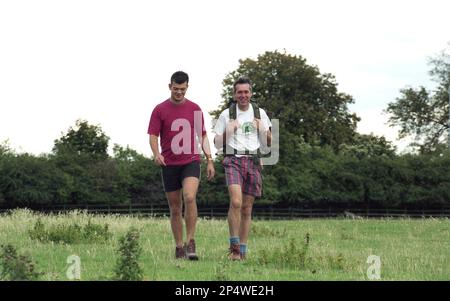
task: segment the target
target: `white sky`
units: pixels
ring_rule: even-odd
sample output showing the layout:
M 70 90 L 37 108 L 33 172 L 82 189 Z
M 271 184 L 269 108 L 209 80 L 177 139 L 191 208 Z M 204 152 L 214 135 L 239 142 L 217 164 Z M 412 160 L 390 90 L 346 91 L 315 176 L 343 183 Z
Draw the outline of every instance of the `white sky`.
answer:
M 408 1 L 393 0 L 387 1 L 291 1 L 287 0 L 169 1 L 118 1 L 74 0 L 36 1 L 0 0 L 0 142 L 7 139 L 16 152 L 50 153 L 54 141 L 80 118 L 99 125 L 110 138 L 110 148 L 115 143 L 130 147 L 147 156 L 151 155 L 148 143 L 147 127 L 151 112 L 155 105 L 170 96 L 167 85 L 173 71 L 184 70 L 190 75 L 190 87 L 186 97 L 201 105 L 209 125 L 211 117 L 206 113 L 217 108 L 221 101 L 222 81 L 227 74 L 237 68 L 239 59 L 254 58 L 266 51 L 285 50 L 289 53 L 304 56 L 309 64 L 317 65 L 322 73 L 335 74 L 340 91 L 352 95 L 356 103 L 349 108 L 362 118 L 357 131 L 385 135 L 388 140 L 396 139 L 396 131 L 387 127 L 382 110 L 399 95 L 399 90 L 407 85 L 433 88 L 433 84 L 429 81 L 427 59 L 445 48 L 450 40 L 450 2 L 446 0 Z

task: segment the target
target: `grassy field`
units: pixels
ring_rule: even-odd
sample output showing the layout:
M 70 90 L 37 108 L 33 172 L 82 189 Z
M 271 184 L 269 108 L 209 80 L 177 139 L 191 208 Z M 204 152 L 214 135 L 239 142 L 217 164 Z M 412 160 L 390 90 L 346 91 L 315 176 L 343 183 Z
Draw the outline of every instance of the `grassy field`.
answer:
M 66 261 L 69 255 L 78 255 L 81 260 L 81 280 L 109 280 L 114 278 L 114 270 L 118 257 L 118 240 L 132 227 L 138 228 L 140 235 L 139 242 L 143 250 L 140 260 L 144 273 L 144 280 L 288 280 L 296 281 L 311 280 L 368 280 L 367 271 L 371 264 L 366 262 L 369 255 L 379 256 L 381 261 L 381 280 L 450 280 L 450 223 L 448 219 L 379 219 L 375 220 L 315 219 L 280 221 L 254 220 L 251 231 L 248 260 L 241 262 L 231 262 L 227 260 L 228 228 L 226 220 L 214 220 L 198 219 L 196 240 L 200 261 L 194 262 L 174 259 L 174 246 L 168 218 L 142 218 L 126 216 L 94 216 L 81 212 L 49 216 L 37 214 L 27 210 L 17 210 L 0 216 L 0 245 L 12 244 L 21 253 L 28 254 L 36 264 L 37 270 L 44 273 L 41 280 L 67 280 L 66 273 L 69 266 Z M 73 244 L 45 243 L 31 239 L 28 232 L 33 228 L 39 217 L 45 226 L 65 224 L 87 225 L 88 221 L 103 225 L 108 224 L 113 237 L 105 243 Z M 309 233 L 309 244 L 305 245 L 305 235 Z

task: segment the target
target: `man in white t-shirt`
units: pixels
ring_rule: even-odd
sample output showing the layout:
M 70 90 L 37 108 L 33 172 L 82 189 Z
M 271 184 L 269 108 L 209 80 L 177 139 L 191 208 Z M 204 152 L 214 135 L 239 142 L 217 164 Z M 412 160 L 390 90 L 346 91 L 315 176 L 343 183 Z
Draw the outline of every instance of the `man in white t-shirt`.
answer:
M 255 198 L 261 196 L 262 186 L 261 172 L 262 168 L 258 148 L 270 146 L 272 138 L 270 129 L 272 125 L 265 111 L 251 102 L 252 92 L 251 81 L 243 76 L 234 83 L 234 104 L 222 112 L 214 128 L 215 137 L 214 142 L 217 149 L 223 148 L 224 156 L 223 164 L 230 198 L 230 205 L 228 213 L 228 219 L 230 238 L 230 260 L 238 260 L 245 259 L 247 252 L 247 242 L 250 228 L 252 208 Z

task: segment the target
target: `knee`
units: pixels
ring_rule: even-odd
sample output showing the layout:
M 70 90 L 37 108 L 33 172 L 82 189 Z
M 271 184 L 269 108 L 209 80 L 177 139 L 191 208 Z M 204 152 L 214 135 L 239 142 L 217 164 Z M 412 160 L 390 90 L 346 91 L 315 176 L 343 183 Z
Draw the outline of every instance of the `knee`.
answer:
M 241 209 L 241 216 L 244 218 L 250 218 L 252 213 L 252 206 L 243 206 Z
M 242 201 L 238 198 L 233 198 L 232 200 L 231 198 L 230 207 L 233 209 L 241 209 L 242 205 Z
M 184 201 L 186 205 L 190 205 L 195 203 L 196 202 L 196 198 L 195 194 L 194 194 L 189 193 L 184 195 Z
M 182 207 L 180 203 L 180 205 L 176 205 L 172 204 L 169 206 L 170 210 L 170 215 L 173 216 L 181 216 L 182 214 Z

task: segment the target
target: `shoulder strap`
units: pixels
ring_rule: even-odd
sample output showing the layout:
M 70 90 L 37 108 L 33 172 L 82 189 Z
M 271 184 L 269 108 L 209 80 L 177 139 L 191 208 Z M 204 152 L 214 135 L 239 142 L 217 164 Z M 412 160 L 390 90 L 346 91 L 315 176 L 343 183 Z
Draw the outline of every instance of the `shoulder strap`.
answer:
M 237 106 L 235 102 L 232 102 L 229 108 L 229 118 L 235 120 L 237 117 Z M 255 118 L 259 119 L 261 118 L 260 109 L 258 105 L 256 103 L 252 102 L 251 103 L 253 109 L 254 115 Z
M 233 120 L 235 120 L 237 117 L 237 106 L 235 102 L 231 103 L 231 104 L 229 108 L 229 118 Z
M 253 106 L 254 117 L 257 119 L 261 119 L 260 111 L 259 107 L 256 103 L 252 102 L 251 101 L 252 108 Z
M 228 107 L 229 114 L 229 118 L 231 121 L 231 119 L 235 120 L 237 117 L 237 107 L 235 102 L 230 102 L 229 109 Z M 226 127 L 223 136 L 223 152 L 225 156 L 226 154 L 227 146 L 226 139 Z M 235 154 L 235 151 L 234 152 Z
M 232 102 L 229 108 L 229 118 L 233 120 L 236 120 L 237 116 L 237 106 L 235 102 Z M 253 109 L 253 113 L 255 118 L 260 119 L 261 117 L 260 113 L 260 109 L 258 105 L 256 103 L 252 102 L 251 103 Z M 224 140 L 223 147 L 224 152 L 225 154 L 226 146 L 226 138 L 224 134 L 224 137 L 223 142 Z M 258 147 L 258 157 L 260 157 L 260 150 Z M 238 153 L 236 152 L 238 151 L 234 150 L 234 154 Z

